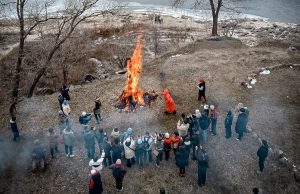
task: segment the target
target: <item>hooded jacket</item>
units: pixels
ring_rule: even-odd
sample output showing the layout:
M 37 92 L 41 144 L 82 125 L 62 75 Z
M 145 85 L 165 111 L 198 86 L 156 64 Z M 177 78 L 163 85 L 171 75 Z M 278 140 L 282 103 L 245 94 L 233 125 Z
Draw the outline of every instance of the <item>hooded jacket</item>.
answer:
M 227 114 L 227 115 L 225 119 L 225 128 L 230 128 L 232 126 L 233 116 L 232 112 L 230 110 Z
M 244 133 L 242 132 L 246 131 L 247 118 L 246 114 L 242 112 L 242 113 L 239 114 L 237 120 L 235 129 L 237 133 Z
M 135 141 L 131 138 L 130 138 L 131 140 L 129 146 L 127 142 L 127 145 L 125 140 L 123 144 L 124 146 L 125 153 L 125 157 L 126 159 L 130 159 L 134 157 L 135 157 Z
M 207 130 L 210 124 L 210 121 L 206 114 L 203 114 L 200 120 L 200 128 L 203 130 Z
M 102 164 L 105 156 L 105 152 L 102 152 L 101 158 L 100 158 L 96 161 L 93 160 L 95 159 L 90 160 L 89 165 L 91 168 L 92 166 L 92 170 L 97 170 L 100 174 L 103 168 L 103 165 Z
M 67 131 L 66 129 L 63 130 L 64 144 L 68 146 L 72 146 L 74 145 L 75 137 L 75 136 L 72 130 Z
M 180 168 L 184 167 L 188 165 L 188 153 L 184 150 L 186 149 L 181 148 L 181 149 L 178 150 L 180 151 L 177 151 L 175 156 L 176 164 L 179 168 Z
M 184 137 L 187 135 L 189 127 L 189 123 L 186 123 L 186 124 L 180 120 L 179 120 L 177 124 L 177 131 L 178 129 L 179 136 Z

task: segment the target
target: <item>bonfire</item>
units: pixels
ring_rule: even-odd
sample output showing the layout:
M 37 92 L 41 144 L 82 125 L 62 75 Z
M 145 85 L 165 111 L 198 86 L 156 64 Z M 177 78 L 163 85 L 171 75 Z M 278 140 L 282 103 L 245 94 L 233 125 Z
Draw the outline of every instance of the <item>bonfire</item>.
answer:
M 137 42 L 136 47 L 132 56 L 127 62 L 127 66 L 126 70 L 127 76 L 127 81 L 125 86 L 117 102 L 117 103 L 116 107 L 119 109 L 123 109 L 127 111 L 136 109 L 138 105 L 139 106 L 143 106 L 146 104 L 150 105 L 151 101 L 156 99 L 157 95 L 154 90 L 147 92 L 143 93 L 143 91 L 139 86 L 139 82 L 141 75 L 143 62 L 142 53 L 143 46 L 141 42 L 142 37 L 141 34 L 138 38 Z

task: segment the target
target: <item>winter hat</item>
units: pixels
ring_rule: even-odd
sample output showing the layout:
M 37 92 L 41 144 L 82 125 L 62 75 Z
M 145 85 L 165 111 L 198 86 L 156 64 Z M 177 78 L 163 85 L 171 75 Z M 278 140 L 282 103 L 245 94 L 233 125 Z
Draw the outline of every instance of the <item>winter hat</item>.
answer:
M 120 159 L 117 159 L 116 162 L 117 165 L 121 165 L 121 163 L 122 163 Z
M 142 139 L 138 139 L 137 144 L 142 144 Z
M 210 105 L 210 109 L 213 110 L 215 109 L 214 105 Z
M 34 144 L 37 145 L 40 143 L 39 139 L 35 139 L 37 140 L 34 140 Z
M 162 137 L 161 136 L 157 136 L 157 141 L 161 141 L 162 139 Z
M 165 137 L 168 138 L 169 138 L 169 133 L 165 133 Z
M 129 142 L 131 142 L 131 140 L 129 136 L 126 140 L 127 144 Z
M 199 118 L 200 116 L 201 118 L 201 113 L 199 109 L 196 109 L 195 112 L 195 116 Z
M 97 173 L 98 172 L 94 169 L 92 170 L 91 171 L 92 176 L 93 175 Z
M 87 113 L 84 111 L 82 112 L 82 116 L 86 116 Z
M 266 140 L 262 140 L 262 144 L 266 146 L 268 146 L 267 141 Z
M 179 136 L 179 135 L 178 131 L 176 131 L 174 132 L 175 136 Z
M 240 108 L 240 112 L 244 113 L 245 112 L 245 108 Z
M 128 128 L 127 130 L 127 134 L 130 135 L 132 134 L 132 128 Z
M 68 100 L 64 100 L 63 103 L 65 105 L 69 104 Z
M 118 128 L 114 128 L 113 131 L 115 132 L 119 132 L 119 129 Z
M 210 108 L 209 107 L 206 103 L 204 106 L 205 111 L 206 110 Z
M 187 136 L 184 140 L 184 142 L 189 142 L 190 140 L 189 136 L 188 138 Z
M 204 80 L 202 79 L 197 80 L 200 82 L 198 83 L 204 83 Z

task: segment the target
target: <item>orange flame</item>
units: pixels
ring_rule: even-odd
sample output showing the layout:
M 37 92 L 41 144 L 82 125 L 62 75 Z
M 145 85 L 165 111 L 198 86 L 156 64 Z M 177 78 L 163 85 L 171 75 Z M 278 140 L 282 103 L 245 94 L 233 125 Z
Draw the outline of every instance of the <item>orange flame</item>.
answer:
M 130 109 L 130 101 L 134 102 L 134 104 L 143 105 L 144 103 L 143 93 L 142 89 L 138 86 L 142 70 L 142 62 L 143 64 L 142 52 L 143 44 L 142 46 L 141 40 L 142 36 L 140 35 L 138 38 L 137 42 L 136 47 L 132 56 L 127 62 L 127 83 L 123 90 L 123 92 L 119 100 L 119 103 L 123 101 L 127 102 L 126 103 L 126 109 Z

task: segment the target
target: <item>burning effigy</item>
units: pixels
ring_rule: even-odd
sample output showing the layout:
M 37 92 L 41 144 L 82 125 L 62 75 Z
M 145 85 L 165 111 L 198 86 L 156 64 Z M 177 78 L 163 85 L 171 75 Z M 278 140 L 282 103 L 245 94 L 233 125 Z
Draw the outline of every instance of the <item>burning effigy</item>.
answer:
M 154 90 L 149 91 L 144 93 L 142 89 L 139 86 L 139 81 L 141 76 L 143 61 L 142 52 L 143 46 L 141 41 L 142 37 L 140 34 L 137 41 L 136 47 L 132 56 L 133 57 L 128 58 L 126 71 L 127 75 L 127 81 L 125 86 L 122 92 L 117 101 L 116 108 L 122 110 L 128 111 L 132 111 L 134 110 L 139 106 L 141 106 L 150 105 L 152 101 L 154 101 L 158 96 Z

